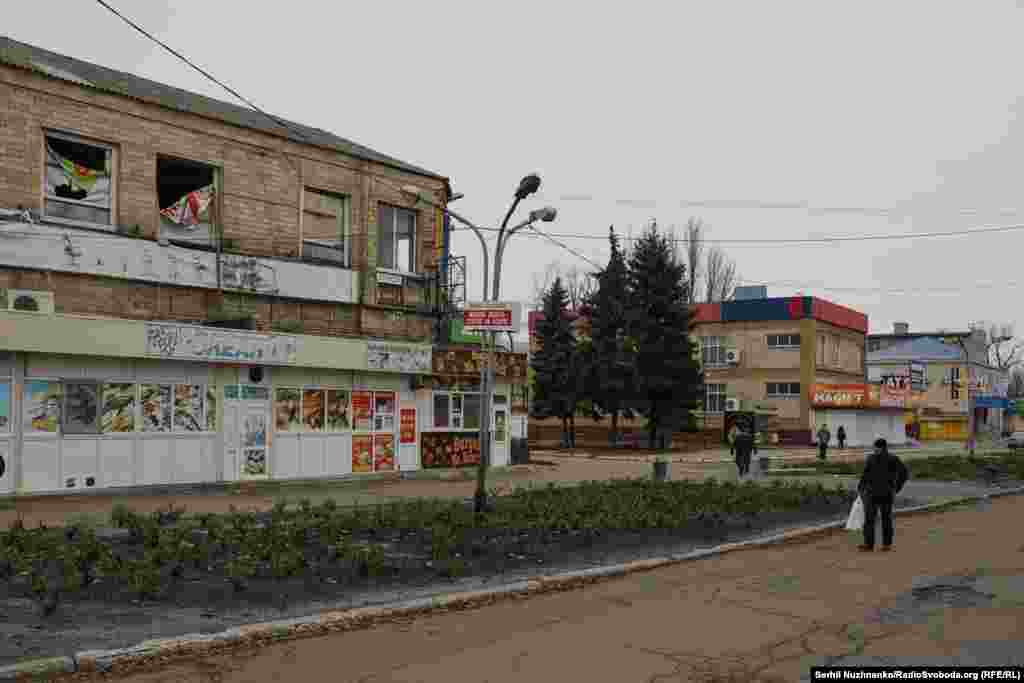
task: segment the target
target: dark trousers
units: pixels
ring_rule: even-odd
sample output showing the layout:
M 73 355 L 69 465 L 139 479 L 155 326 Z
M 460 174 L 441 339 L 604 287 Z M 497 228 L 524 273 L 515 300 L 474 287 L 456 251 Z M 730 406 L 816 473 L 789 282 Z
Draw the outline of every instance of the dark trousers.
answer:
M 742 476 L 749 473 L 751 462 L 751 455 L 752 449 L 748 448 L 738 447 L 736 449 L 736 462 L 739 474 Z
M 845 448 L 845 438 L 840 438 L 838 441 L 838 446 L 841 450 Z
M 819 459 L 824 460 L 826 457 L 827 448 L 827 444 L 819 444 Z
M 874 548 L 875 542 L 875 526 L 877 517 L 881 512 L 882 542 L 884 546 L 892 545 L 894 537 L 893 514 L 894 497 L 890 495 L 866 495 L 863 500 L 865 511 L 865 521 L 863 529 L 864 545 Z

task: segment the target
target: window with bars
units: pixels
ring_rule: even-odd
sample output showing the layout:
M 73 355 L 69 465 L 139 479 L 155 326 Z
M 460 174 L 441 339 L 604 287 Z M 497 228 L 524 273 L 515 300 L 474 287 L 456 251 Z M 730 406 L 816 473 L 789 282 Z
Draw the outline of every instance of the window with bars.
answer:
M 785 349 L 799 348 L 800 344 L 800 334 L 777 334 L 775 335 L 767 335 L 767 344 L 768 348 Z
M 725 354 L 726 352 L 725 341 L 723 337 L 719 336 L 710 336 L 706 337 L 701 337 L 701 344 L 702 362 L 706 366 L 726 365 L 726 360 Z
M 771 382 L 766 384 L 766 396 L 770 398 L 789 397 L 799 397 L 800 393 L 800 383 L 787 383 Z
M 725 411 L 726 389 L 726 384 L 705 384 L 705 412 L 710 413 L 722 413 Z

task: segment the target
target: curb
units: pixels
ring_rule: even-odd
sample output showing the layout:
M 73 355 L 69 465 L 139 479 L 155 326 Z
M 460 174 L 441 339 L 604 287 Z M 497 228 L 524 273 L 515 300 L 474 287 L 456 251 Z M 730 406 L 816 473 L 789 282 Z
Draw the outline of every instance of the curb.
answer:
M 57 657 L 28 661 L 0 668 L 0 681 L 36 676 L 70 673 L 106 672 L 141 664 L 151 658 L 201 654 L 246 644 L 265 643 L 334 632 L 365 629 L 384 619 L 409 618 L 422 613 L 478 605 L 504 598 L 571 589 L 583 584 L 740 551 L 822 536 L 844 528 L 846 521 L 839 521 L 805 527 L 750 540 L 724 544 L 701 550 L 523 580 L 488 589 L 461 592 L 380 605 L 325 612 L 310 616 L 240 626 L 212 634 L 190 634 L 171 638 L 148 640 L 131 647 L 103 651 L 95 650 L 78 652 L 72 657 Z M 896 510 L 895 515 L 906 516 L 939 512 L 955 507 L 1024 493 L 1024 486 Z

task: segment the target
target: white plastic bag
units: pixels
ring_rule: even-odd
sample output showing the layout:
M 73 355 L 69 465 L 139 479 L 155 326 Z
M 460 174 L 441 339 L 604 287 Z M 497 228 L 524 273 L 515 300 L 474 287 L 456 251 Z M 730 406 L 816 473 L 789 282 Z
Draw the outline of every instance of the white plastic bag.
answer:
M 859 531 L 863 529 L 865 521 L 865 514 L 863 501 L 859 495 L 852 506 L 851 511 L 846 524 L 846 529 L 850 531 Z

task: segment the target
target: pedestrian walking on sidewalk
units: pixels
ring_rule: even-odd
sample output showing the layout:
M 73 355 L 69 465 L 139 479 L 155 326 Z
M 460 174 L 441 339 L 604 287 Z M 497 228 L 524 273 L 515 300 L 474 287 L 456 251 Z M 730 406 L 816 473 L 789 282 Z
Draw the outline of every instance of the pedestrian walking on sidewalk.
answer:
M 753 435 L 741 428 L 736 434 L 733 445 L 739 477 L 743 477 L 749 474 L 751 461 L 751 453 L 755 448 Z
M 820 460 L 825 460 L 828 446 L 831 436 L 827 426 L 823 424 L 817 433 L 817 437 L 819 450 L 819 454 L 818 456 Z
M 885 439 L 879 437 L 874 444 L 874 449 L 867 459 L 864 471 L 858 485 L 858 491 L 863 502 L 865 512 L 863 532 L 864 543 L 858 549 L 862 551 L 873 551 L 875 543 L 875 528 L 876 520 L 880 512 L 882 531 L 882 551 L 890 551 L 894 540 L 893 509 L 895 495 L 901 491 L 909 477 L 908 469 L 897 456 L 890 453 Z
M 842 450 L 845 448 L 846 434 L 844 426 L 840 425 L 837 431 L 836 435 L 839 449 Z

